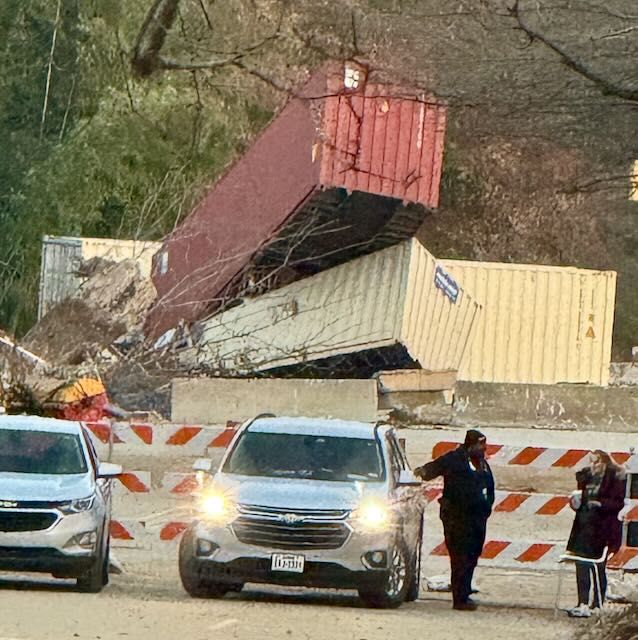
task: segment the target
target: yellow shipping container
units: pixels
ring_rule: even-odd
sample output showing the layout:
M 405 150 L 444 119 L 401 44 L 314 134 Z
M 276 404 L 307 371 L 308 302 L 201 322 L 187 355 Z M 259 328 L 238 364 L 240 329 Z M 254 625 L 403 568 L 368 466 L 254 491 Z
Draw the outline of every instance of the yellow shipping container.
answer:
M 608 385 L 615 303 L 616 273 L 611 271 L 597 271 L 564 267 L 445 260 L 441 262 L 465 290 L 482 305 L 482 311 L 473 329 L 469 348 L 464 357 L 459 372 L 459 379 L 476 382 L 526 383 L 532 384 L 585 383 Z

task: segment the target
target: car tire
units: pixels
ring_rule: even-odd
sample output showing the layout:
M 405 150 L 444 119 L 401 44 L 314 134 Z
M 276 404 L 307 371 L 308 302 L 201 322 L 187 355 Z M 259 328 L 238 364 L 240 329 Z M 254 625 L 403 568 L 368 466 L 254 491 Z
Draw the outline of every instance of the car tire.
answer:
M 109 581 L 109 554 L 110 546 L 107 538 L 106 546 L 103 542 L 100 546 L 100 551 L 96 556 L 89 570 L 83 575 L 77 578 L 77 587 L 79 591 L 87 593 L 99 593 Z
M 205 563 L 195 557 L 195 537 L 193 529 L 189 528 L 183 535 L 179 548 L 179 573 L 182 584 L 185 590 L 192 598 L 221 598 L 231 590 L 240 591 L 243 585 L 233 585 L 214 582 L 207 574 Z
M 420 586 L 421 560 L 423 537 L 423 521 L 422 519 L 417 540 L 417 548 L 415 549 L 410 580 L 406 596 L 406 601 L 411 602 L 415 601 L 419 598 Z
M 110 576 L 110 535 L 107 539 L 106 550 L 103 560 L 104 565 L 102 575 L 102 583 L 103 587 L 107 586 L 109 582 Z
M 390 567 L 387 571 L 382 585 L 377 588 L 359 588 L 359 595 L 366 605 L 373 608 L 397 608 L 405 601 L 412 578 L 411 574 L 413 570 L 404 542 L 396 542 L 390 553 Z

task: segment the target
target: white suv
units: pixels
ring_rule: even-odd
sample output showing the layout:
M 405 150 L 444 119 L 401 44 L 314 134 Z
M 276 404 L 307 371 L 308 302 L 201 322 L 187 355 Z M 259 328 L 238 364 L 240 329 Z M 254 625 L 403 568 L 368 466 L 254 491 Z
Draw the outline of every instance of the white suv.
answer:
M 122 472 L 118 465 L 99 462 L 90 438 L 80 423 L 39 417 L 1 415 L 0 420 L 0 570 L 45 572 L 59 578 L 76 578 L 78 587 L 84 591 L 99 592 L 108 581 L 109 559 L 109 533 L 111 506 L 111 479 Z
M 194 597 L 219 597 L 250 582 L 326 588 L 356 589 L 369 606 L 393 607 L 418 596 L 424 501 L 418 483 L 410 469 L 393 427 L 366 423 L 302 418 L 259 417 L 241 427 L 222 460 L 219 471 L 202 486 L 197 517 L 185 534 L 180 545 L 179 568 L 184 589 Z M 196 462 L 198 471 L 210 470 L 211 460 Z

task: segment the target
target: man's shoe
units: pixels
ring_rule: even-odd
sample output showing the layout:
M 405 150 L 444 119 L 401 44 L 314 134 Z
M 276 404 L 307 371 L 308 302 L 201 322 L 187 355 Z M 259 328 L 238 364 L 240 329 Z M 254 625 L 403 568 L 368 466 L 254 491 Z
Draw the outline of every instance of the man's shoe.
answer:
M 476 603 L 472 601 L 466 601 L 468 602 L 454 603 L 452 608 L 456 610 L 467 611 L 474 611 L 479 607 Z

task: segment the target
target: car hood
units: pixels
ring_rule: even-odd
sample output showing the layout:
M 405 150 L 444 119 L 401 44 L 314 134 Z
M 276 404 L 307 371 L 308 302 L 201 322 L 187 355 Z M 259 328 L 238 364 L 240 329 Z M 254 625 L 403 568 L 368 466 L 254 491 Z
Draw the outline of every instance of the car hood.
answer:
M 231 474 L 217 473 L 214 479 L 214 488 L 221 491 L 236 503 L 291 509 L 352 509 L 359 504 L 363 496 L 374 496 L 383 498 L 386 492 L 384 483 L 342 482 L 333 482 L 298 479 L 287 479 L 245 476 Z
M 60 501 L 84 498 L 92 494 L 94 490 L 94 482 L 90 474 L 49 475 L 1 472 L 0 477 L 0 500 L 23 501 Z

